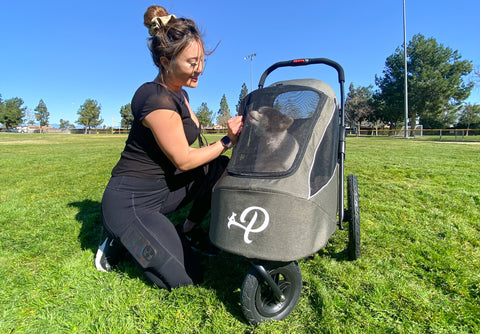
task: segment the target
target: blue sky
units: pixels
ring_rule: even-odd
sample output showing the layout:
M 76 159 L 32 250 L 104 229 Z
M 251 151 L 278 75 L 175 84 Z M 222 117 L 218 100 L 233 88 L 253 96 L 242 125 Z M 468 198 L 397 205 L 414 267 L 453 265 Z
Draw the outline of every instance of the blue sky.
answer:
M 299 58 L 325 57 L 336 61 L 344 67 L 346 78 L 346 90 L 351 82 L 356 86 L 374 84 L 375 75 L 381 75 L 387 57 L 403 44 L 403 0 L 359 0 L 255 1 L 250 0 L 234 1 L 224 0 L 213 1 L 167 0 L 160 2 L 141 0 L 84 0 L 75 2 L 51 0 L 38 1 L 24 0 L 20 1 L 3 1 L 0 7 L 0 92 L 3 100 L 19 96 L 32 111 L 43 98 L 50 113 L 50 124 L 56 124 L 62 119 L 74 122 L 78 119 L 77 111 L 86 99 L 95 99 L 102 105 L 101 116 L 107 126 L 120 124 L 120 107 L 130 102 L 135 91 L 142 83 L 153 80 L 157 74 L 147 47 L 148 31 L 143 25 L 143 15 L 147 7 L 153 4 L 161 4 L 173 14 L 194 19 L 203 33 L 207 47 L 212 48 L 221 40 L 219 47 L 208 59 L 204 73 L 197 88 L 188 90 L 194 112 L 204 101 L 212 111 L 218 111 L 221 98 L 225 93 L 232 114 L 238 101 L 242 82 L 250 89 L 252 67 L 253 88 L 257 85 L 262 72 L 274 62 Z M 475 68 L 480 68 L 480 2 L 476 0 L 406 0 L 407 20 L 407 39 L 418 33 L 434 38 L 440 43 L 460 52 L 462 58 L 473 62 Z M 338 92 L 335 72 L 318 64 L 304 67 L 283 69 L 273 72 L 266 83 L 295 78 L 317 78 L 328 82 Z M 477 85 L 467 102 L 480 103 L 480 89 Z M 243 58 L 255 52 L 252 62 Z

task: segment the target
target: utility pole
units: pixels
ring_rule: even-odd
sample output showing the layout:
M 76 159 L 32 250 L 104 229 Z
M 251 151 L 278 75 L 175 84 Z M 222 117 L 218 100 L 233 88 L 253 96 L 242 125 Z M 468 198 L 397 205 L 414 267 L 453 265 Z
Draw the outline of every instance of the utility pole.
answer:
M 253 72 L 253 64 L 252 66 L 253 59 L 256 55 L 256 53 L 253 53 L 249 55 L 245 57 L 244 56 L 244 60 L 250 59 L 250 71 L 251 91 L 253 91 L 253 78 L 252 80 Z
M 406 19 L 405 0 L 403 0 L 403 19 L 404 41 L 404 88 L 405 90 L 404 95 L 405 117 L 405 130 L 404 137 L 408 139 L 408 80 L 407 59 L 407 48 L 406 27 Z

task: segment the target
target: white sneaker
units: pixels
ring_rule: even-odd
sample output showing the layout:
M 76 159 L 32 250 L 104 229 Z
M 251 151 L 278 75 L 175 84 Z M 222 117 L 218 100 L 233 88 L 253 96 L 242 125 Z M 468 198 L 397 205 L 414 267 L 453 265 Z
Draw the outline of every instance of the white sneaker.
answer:
M 98 271 L 104 272 L 108 272 L 113 270 L 113 268 L 108 262 L 106 254 L 110 245 L 113 243 L 113 239 L 107 237 L 105 238 L 104 238 L 102 243 L 100 244 L 95 257 L 95 266 Z
M 119 262 L 124 252 L 124 249 L 120 242 L 109 236 L 104 232 L 102 237 L 102 241 L 97 250 L 95 258 L 95 266 L 98 271 L 105 272 L 109 272 L 113 270 L 115 265 Z

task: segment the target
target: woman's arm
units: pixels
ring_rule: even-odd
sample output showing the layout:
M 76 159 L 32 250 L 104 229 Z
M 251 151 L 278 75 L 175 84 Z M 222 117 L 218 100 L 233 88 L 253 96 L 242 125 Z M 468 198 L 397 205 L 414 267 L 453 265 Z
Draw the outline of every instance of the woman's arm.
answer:
M 188 144 L 180 115 L 172 110 L 164 109 L 160 109 L 150 113 L 144 118 L 143 123 L 146 127 L 150 128 L 160 148 L 169 159 L 179 170 L 186 171 L 200 166 L 213 160 L 222 154 L 225 149 L 221 141 L 216 142 L 208 146 L 200 148 L 191 148 Z M 241 117 L 237 117 L 229 121 L 229 137 L 235 143 L 237 139 L 236 137 L 241 130 Z

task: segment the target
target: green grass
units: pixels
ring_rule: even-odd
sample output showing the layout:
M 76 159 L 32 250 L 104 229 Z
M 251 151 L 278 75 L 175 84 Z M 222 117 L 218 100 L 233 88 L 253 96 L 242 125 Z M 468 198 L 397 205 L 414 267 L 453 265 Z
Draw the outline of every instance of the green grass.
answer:
M 347 232 L 337 230 L 327 246 L 312 258 L 299 260 L 304 281 L 301 299 L 292 314 L 284 321 L 263 323 L 255 328 L 244 321 L 239 303 L 240 288 L 248 266 L 244 259 L 228 254 L 204 261 L 206 280 L 201 286 L 181 288 L 169 292 L 155 288 L 145 281 L 132 263 L 124 261 L 114 273 L 101 273 L 94 270 L 93 261 L 101 228 L 99 211 L 102 193 L 124 144 L 126 136 L 0 134 L 0 333 L 334 333 L 480 333 L 480 205 L 480 144 L 437 143 L 385 138 L 347 138 L 345 174 L 357 174 L 359 185 L 361 214 L 362 256 L 355 262 L 346 261 Z M 176 224 L 184 219 L 184 212 L 171 217 Z

